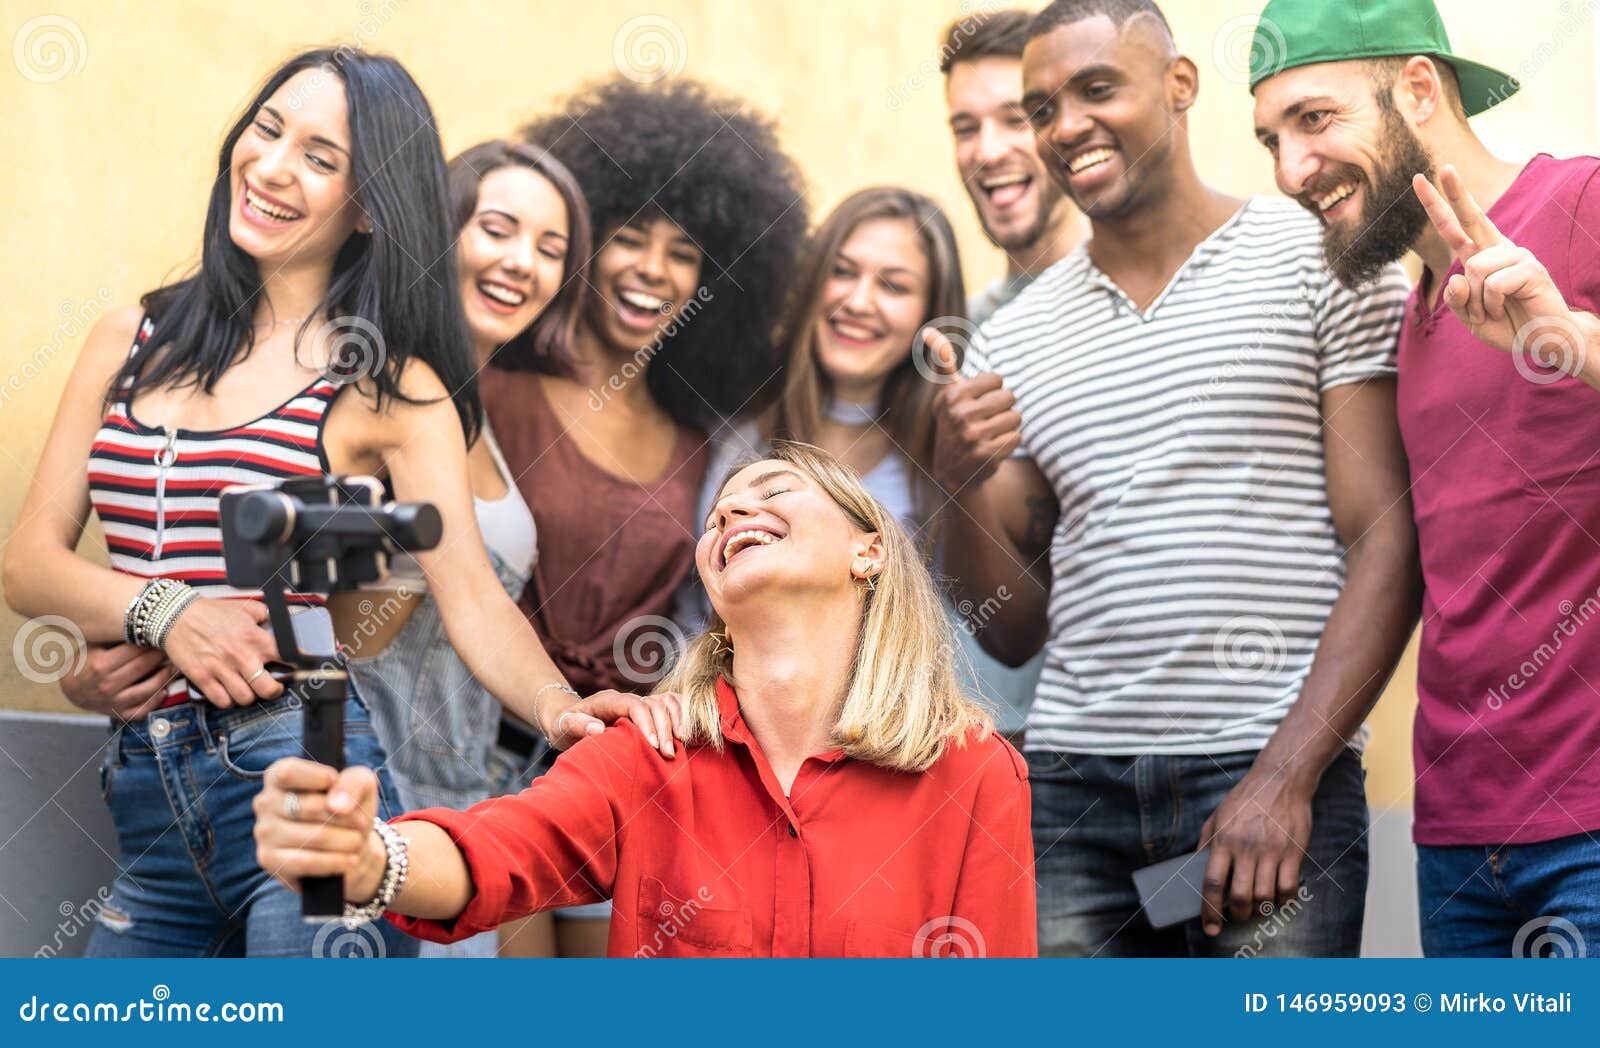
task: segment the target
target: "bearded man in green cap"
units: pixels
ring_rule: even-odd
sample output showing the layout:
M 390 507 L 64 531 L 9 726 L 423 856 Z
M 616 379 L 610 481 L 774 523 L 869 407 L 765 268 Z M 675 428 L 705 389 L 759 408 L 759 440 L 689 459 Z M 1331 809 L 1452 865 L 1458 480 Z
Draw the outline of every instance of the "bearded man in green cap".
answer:
M 1278 187 L 1322 220 L 1325 257 L 1343 282 L 1356 287 L 1410 249 L 1425 263 L 1400 336 L 1397 408 L 1407 456 L 1425 584 L 1415 737 L 1415 828 L 1423 947 L 1430 956 L 1583 953 L 1600 942 L 1600 638 L 1581 635 L 1600 614 L 1600 227 L 1600 160 L 1590 157 L 1509 162 L 1493 155 L 1467 121 L 1518 90 L 1515 79 L 1454 53 L 1432 0 L 1273 0 L 1264 11 L 1253 43 L 1251 76 L 1257 137 L 1273 156 Z

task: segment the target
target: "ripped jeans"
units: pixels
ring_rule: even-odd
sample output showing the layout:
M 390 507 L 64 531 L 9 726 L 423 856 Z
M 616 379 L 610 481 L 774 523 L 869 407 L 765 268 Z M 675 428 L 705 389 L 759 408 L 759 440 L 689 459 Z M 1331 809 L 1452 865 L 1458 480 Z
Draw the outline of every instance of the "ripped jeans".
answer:
M 284 756 L 301 755 L 301 709 L 282 699 L 225 710 L 199 702 L 158 710 L 139 723 L 114 723 L 101 769 L 102 790 L 120 840 L 119 872 L 86 948 L 87 957 L 321 956 L 326 957 L 415 957 L 419 944 L 384 920 L 347 931 L 337 920 L 316 926 L 302 921 L 300 897 L 269 876 L 256 862 L 253 803 L 268 765 Z M 345 703 L 346 762 L 379 769 L 381 816 L 387 819 L 401 810 L 365 707 L 354 696 Z

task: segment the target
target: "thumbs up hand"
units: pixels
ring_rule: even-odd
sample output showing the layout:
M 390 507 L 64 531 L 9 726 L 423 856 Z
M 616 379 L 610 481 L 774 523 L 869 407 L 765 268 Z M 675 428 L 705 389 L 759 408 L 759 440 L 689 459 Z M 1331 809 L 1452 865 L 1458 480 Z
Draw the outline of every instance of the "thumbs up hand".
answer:
M 932 380 L 945 384 L 934 399 L 935 435 L 932 470 L 935 481 L 952 497 L 965 488 L 978 485 L 994 473 L 999 464 L 1021 445 L 1021 416 L 1014 410 L 1015 398 L 1005 387 L 999 375 L 987 371 L 967 378 L 959 377 L 959 356 L 953 343 L 945 334 L 930 325 L 922 333 Z

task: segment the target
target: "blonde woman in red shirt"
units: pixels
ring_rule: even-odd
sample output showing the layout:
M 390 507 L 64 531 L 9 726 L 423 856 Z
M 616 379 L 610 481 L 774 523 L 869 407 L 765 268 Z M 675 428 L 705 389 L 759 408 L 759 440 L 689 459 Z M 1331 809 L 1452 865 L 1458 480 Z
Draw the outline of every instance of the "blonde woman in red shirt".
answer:
M 1035 892 L 1025 763 L 956 684 L 952 639 L 931 578 L 907 536 L 846 467 L 812 446 L 777 442 L 769 457 L 733 471 L 721 489 L 695 553 L 715 613 L 665 682 L 679 700 L 664 696 L 685 746 L 671 758 L 662 755 L 627 721 L 576 745 L 527 790 L 458 812 L 434 808 L 379 822 L 371 770 L 331 768 L 291 757 L 273 764 L 255 803 L 259 862 L 293 889 L 306 876 L 344 874 L 350 919 L 382 912 L 410 935 L 451 942 L 540 910 L 614 898 L 608 953 L 613 956 L 1030 956 L 1036 953 Z

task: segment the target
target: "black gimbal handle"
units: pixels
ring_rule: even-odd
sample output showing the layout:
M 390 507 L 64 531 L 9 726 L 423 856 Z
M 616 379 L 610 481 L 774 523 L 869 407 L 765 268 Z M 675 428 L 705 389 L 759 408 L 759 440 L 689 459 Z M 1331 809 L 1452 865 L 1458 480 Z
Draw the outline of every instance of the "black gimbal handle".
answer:
M 227 577 L 230 585 L 261 588 L 281 660 L 292 668 L 286 686 L 303 707 L 303 745 L 307 758 L 337 768 L 344 768 L 344 704 L 348 691 L 348 671 L 333 653 L 305 653 L 299 648 L 285 593 L 289 587 L 308 592 L 340 592 L 381 577 L 381 554 L 387 549 L 414 551 L 434 548 L 442 535 L 442 521 L 436 508 L 426 503 L 375 505 L 380 486 L 372 478 L 293 478 L 274 487 L 224 493 L 221 502 Z M 319 924 L 343 915 L 343 877 L 326 875 L 302 881 L 302 915 L 306 921 Z

